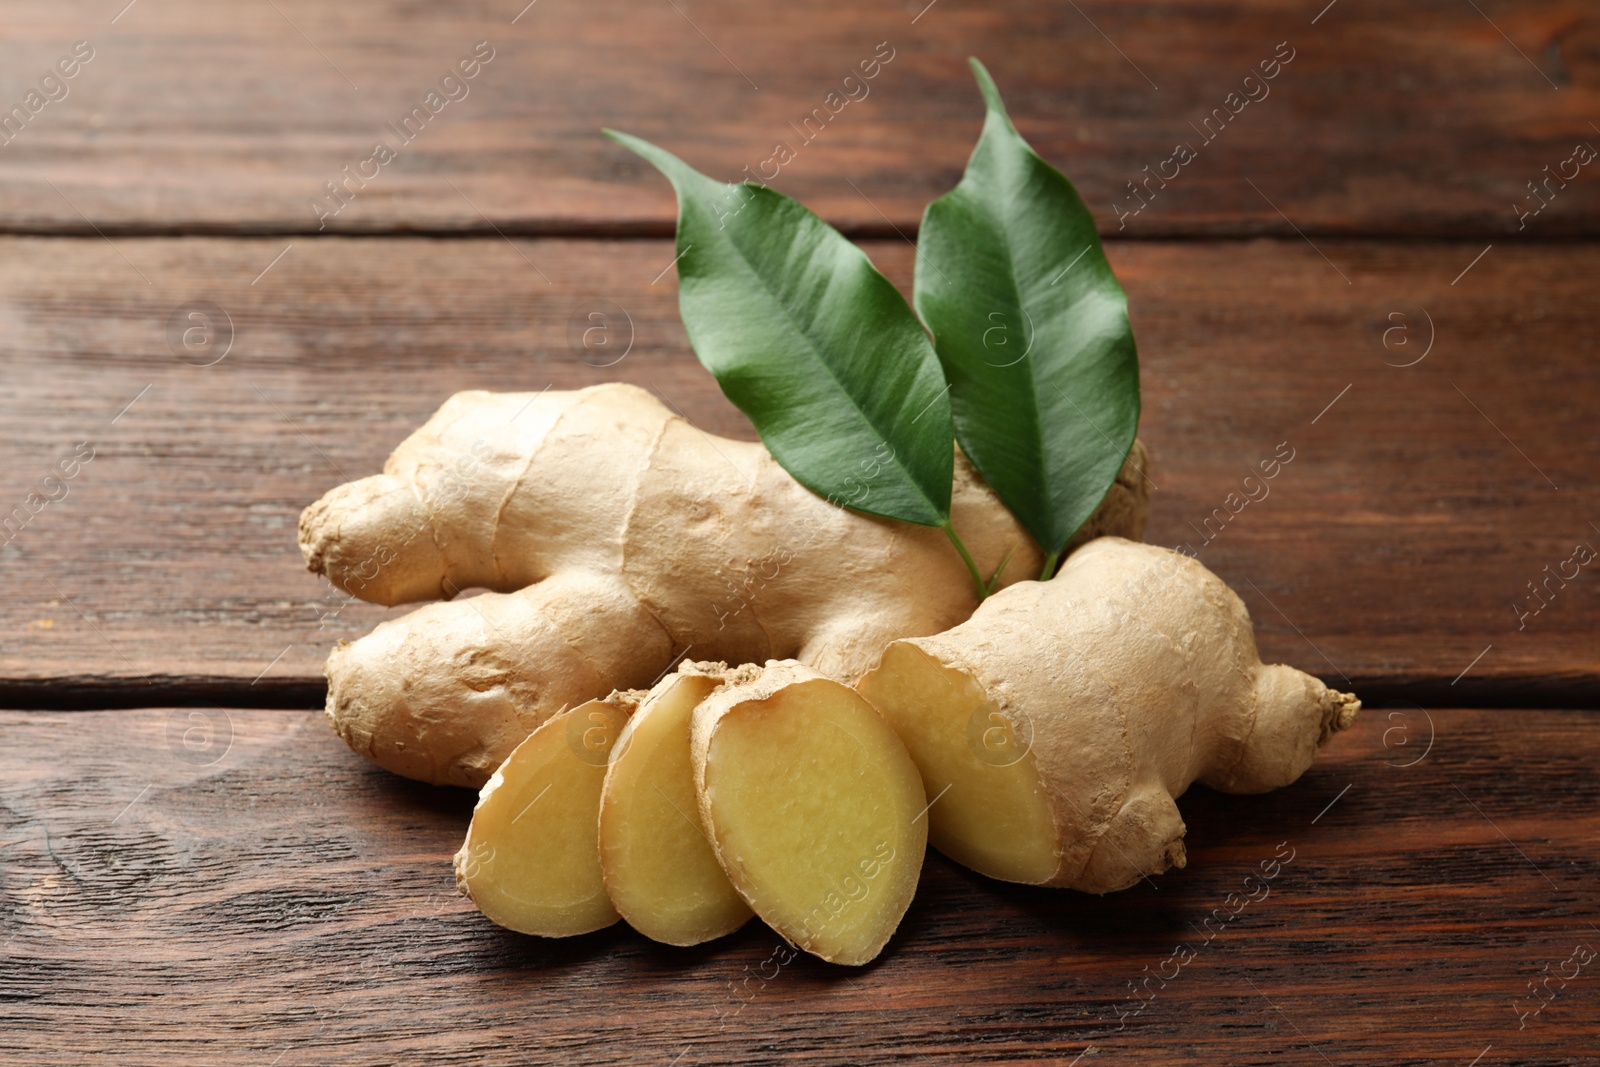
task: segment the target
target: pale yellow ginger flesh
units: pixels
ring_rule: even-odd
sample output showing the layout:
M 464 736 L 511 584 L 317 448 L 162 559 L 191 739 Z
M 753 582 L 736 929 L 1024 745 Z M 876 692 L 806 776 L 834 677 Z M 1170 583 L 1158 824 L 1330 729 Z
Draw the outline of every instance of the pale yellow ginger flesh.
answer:
M 725 873 L 756 914 L 790 942 L 829 962 L 862 965 L 880 954 L 909 906 L 919 879 L 927 837 L 926 799 L 917 769 L 891 726 L 853 690 L 791 660 L 748 671 L 749 680 L 722 687 L 698 706 L 693 715 L 692 752 L 702 818 Z
M 900 642 L 886 650 L 883 666 L 861 683 L 860 691 L 889 716 L 920 770 L 928 798 L 936 798 L 929 830 L 930 843 L 952 859 L 995 878 L 1031 884 L 1047 882 L 1057 869 L 1051 806 L 1029 747 L 1030 734 L 997 706 L 970 675 L 944 666 L 910 643 Z
M 701 823 L 690 753 L 690 724 L 694 709 L 721 683 L 726 668 L 720 664 L 683 664 L 650 692 L 622 732 L 605 778 L 599 813 L 599 846 L 604 881 L 615 908 L 632 927 L 654 940 L 678 946 L 694 945 L 728 934 L 745 924 L 752 913 L 724 874 Z
M 839 507 L 799 485 L 759 443 L 709 437 L 641 388 L 613 382 L 571 392 L 457 394 L 391 455 L 382 473 L 331 489 L 301 515 L 300 544 L 309 567 L 355 597 L 383 604 L 442 598 L 333 651 L 327 662 L 329 719 L 349 746 L 399 774 L 435 783 L 479 786 L 522 739 L 559 710 L 619 689 L 649 686 L 686 647 L 702 658 L 742 664 L 789 656 L 852 685 L 894 638 L 939 633 L 967 618 L 978 604 L 973 581 L 945 535 L 937 529 L 877 519 Z M 1001 585 L 1038 573 L 1042 552 L 962 456 L 956 456 L 951 519 L 985 576 L 1010 557 Z M 1141 537 L 1149 504 L 1144 447 L 1136 441 L 1121 474 L 1074 543 L 1102 533 Z M 491 591 L 451 602 L 461 590 Z
M 924 778 L 935 847 L 983 874 L 1007 880 L 1106 893 L 1185 863 L 1184 824 L 1174 801 L 1195 781 L 1228 793 L 1259 793 L 1291 784 L 1309 767 L 1321 743 L 1355 721 L 1360 702 L 1289 666 L 1260 664 L 1247 611 L 1237 596 L 1195 559 L 1168 550 L 1107 536 L 1084 545 L 1049 582 L 1021 582 L 992 597 L 966 622 L 940 635 L 895 642 L 858 688 L 898 729 Z
M 513 931 L 550 937 L 573 936 L 612 925 L 619 917 L 607 894 L 602 875 L 598 842 L 598 811 L 609 755 L 640 694 L 618 694 L 592 701 L 550 719 L 517 747 L 482 789 L 464 844 L 454 859 L 458 885 L 490 920 Z

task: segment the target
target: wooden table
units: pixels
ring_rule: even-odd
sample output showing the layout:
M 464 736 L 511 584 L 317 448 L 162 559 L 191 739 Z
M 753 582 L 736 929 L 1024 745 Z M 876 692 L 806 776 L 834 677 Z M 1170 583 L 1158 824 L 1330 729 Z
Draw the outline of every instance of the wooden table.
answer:
M 1600 1064 L 1600 778 L 1600 574 L 1550 580 L 1581 544 L 1598 545 L 1600 175 L 1542 182 L 1600 131 L 1600 13 L 1563 0 L 1429 0 L 1400 9 L 1363 0 L 1023 4 L 546 0 L 462 4 L 13 0 L 0 46 L 0 106 L 16 104 L 0 155 L 0 515 L 77 457 L 66 493 L 8 529 L 0 560 L 0 1047 L 6 1062 L 45 1064 L 741 1063 Z M 1247 600 L 1264 653 L 1357 691 L 1369 709 L 1298 784 L 1268 798 L 1186 795 L 1190 868 L 1106 899 L 993 884 L 930 853 L 919 898 L 882 959 L 859 971 L 775 955 L 781 942 L 760 924 L 697 950 L 667 950 L 620 927 L 564 943 L 500 932 L 455 894 L 449 865 L 473 797 L 388 777 L 343 748 L 319 715 L 325 652 L 393 613 L 343 600 L 301 567 L 296 514 L 331 485 L 367 473 L 453 390 L 635 381 L 667 397 L 706 430 L 751 436 L 689 351 L 676 311 L 670 190 L 637 159 L 597 136 L 601 124 L 640 133 L 728 180 L 761 169 L 781 141 L 797 151 L 773 182 L 845 229 L 904 287 L 921 206 L 954 184 L 981 119 L 965 55 L 989 63 L 1025 136 L 1080 185 L 1132 300 L 1157 488 L 1148 540 L 1190 545 Z M 479 41 L 487 62 L 366 182 L 345 180 Z M 1208 531 L 1204 519 L 1283 441 L 1295 451 L 1270 496 Z M 612 366 L 573 342 L 573 324 L 597 306 L 621 311 Z M 862 60 L 889 53 L 864 98 L 796 132 Z M 1129 188 L 1181 141 L 1198 157 L 1142 207 Z M 1226 100 L 1262 62 L 1292 52 L 1260 99 L 1234 113 Z M 1245 874 L 1288 855 L 1266 898 L 1236 907 Z

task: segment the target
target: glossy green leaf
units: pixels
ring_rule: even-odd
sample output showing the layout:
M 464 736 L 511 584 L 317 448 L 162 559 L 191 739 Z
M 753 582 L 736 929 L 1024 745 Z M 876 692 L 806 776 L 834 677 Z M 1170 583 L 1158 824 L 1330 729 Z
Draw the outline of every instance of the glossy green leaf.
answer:
M 1139 412 L 1138 366 L 1123 292 L 1105 259 L 1093 219 L 1069 181 L 1032 151 L 1011 124 L 994 83 L 980 63 L 971 61 L 988 109 L 981 136 L 958 187 L 928 206 L 922 222 L 915 279 L 915 306 L 931 332 L 950 387 L 956 438 L 985 479 L 1046 551 L 1051 565 L 1113 483 L 1133 443 Z
M 952 425 L 946 385 L 931 344 L 908 304 L 856 246 L 799 203 L 765 187 L 748 183 L 726 184 L 704 176 L 664 150 L 629 135 L 606 131 L 607 135 L 647 159 L 672 182 L 679 200 L 677 243 L 681 315 L 694 350 L 732 402 L 749 417 L 774 458 L 802 484 L 841 505 L 870 514 L 926 525 L 944 525 L 948 521 L 953 473 Z

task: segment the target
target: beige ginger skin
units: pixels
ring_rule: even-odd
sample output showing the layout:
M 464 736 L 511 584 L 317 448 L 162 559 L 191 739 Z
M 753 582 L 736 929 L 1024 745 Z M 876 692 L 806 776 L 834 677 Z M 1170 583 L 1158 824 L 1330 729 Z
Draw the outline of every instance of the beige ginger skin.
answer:
M 382 473 L 337 487 L 302 513 L 299 540 L 308 567 L 352 595 L 381 604 L 437 600 L 334 650 L 327 661 L 329 718 L 350 747 L 399 774 L 433 783 L 478 787 L 519 743 L 551 715 L 617 689 L 647 688 L 680 656 L 740 663 L 790 658 L 852 685 L 894 639 L 940 633 L 967 618 L 978 605 L 971 577 L 942 531 L 878 519 L 838 507 L 795 482 L 760 444 L 707 435 L 638 387 L 613 382 L 564 393 L 458 393 L 390 456 Z M 1010 554 L 1000 587 L 1038 574 L 1042 552 L 958 454 L 951 519 L 986 577 Z M 1105 533 L 1142 537 L 1148 501 L 1145 449 L 1137 442 L 1119 479 L 1074 543 Z M 473 587 L 492 592 L 452 602 L 448 598 Z
M 893 723 L 921 770 L 928 797 L 942 796 L 930 809 L 930 842 L 951 857 L 995 878 L 1103 893 L 1130 887 L 1142 878 L 1185 865 L 1184 824 L 1175 801 L 1196 780 L 1223 793 L 1261 793 L 1292 784 L 1310 765 L 1321 744 L 1356 720 L 1360 701 L 1288 666 L 1260 663 L 1246 606 L 1221 580 L 1189 555 L 1106 536 L 1075 551 L 1051 582 L 1021 582 L 987 600 L 971 618 L 944 634 L 895 642 L 857 688 Z

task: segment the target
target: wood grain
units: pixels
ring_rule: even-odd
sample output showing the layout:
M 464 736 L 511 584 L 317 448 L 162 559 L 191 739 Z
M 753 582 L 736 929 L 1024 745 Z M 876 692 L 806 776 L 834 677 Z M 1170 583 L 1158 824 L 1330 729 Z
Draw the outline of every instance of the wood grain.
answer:
M 482 0 L 442 6 L 383 0 L 329 6 L 305 0 L 239 5 L 176 0 L 130 5 L 104 0 L 15 0 L 0 49 L 0 107 L 17 106 L 76 40 L 89 40 L 96 57 L 0 151 L 0 229 L 12 232 L 312 232 L 321 224 L 308 203 L 384 138 L 399 153 L 327 225 L 337 231 L 383 231 L 667 234 L 674 214 L 666 182 L 597 132 L 610 125 L 659 141 L 719 178 L 762 173 L 834 222 L 862 234 L 912 233 L 925 204 L 957 181 L 982 115 L 963 60 L 975 53 L 992 67 L 1024 134 L 1076 181 L 1104 230 L 1139 235 L 1274 233 L 1563 235 L 1600 233 L 1600 183 L 1590 173 L 1531 192 L 1584 142 L 1600 142 L 1600 21 L 1593 8 L 1560 0 L 1434 0 L 1404 5 L 1258 0 L 983 4 L 958 0 L 850 4 L 812 0 L 753 6 L 732 1 Z M 390 131 L 478 41 L 489 41 L 496 58 L 404 146 Z M 1117 217 L 1140 204 L 1127 185 L 1155 172 L 1181 142 L 1198 155 L 1123 228 Z M 895 57 L 863 88 L 842 83 L 883 42 Z M 1294 57 L 1264 88 L 1243 83 L 1283 42 Z M 1550 201 L 1523 231 L 1517 214 Z M 817 107 L 829 121 L 799 129 Z M 843 105 L 830 92 L 867 93 Z
M 455 895 L 449 860 L 464 834 L 471 795 L 393 779 L 347 751 L 316 714 L 180 708 L 107 713 L 0 712 L 0 1055 L 24 1063 L 531 1064 L 920 1063 L 1355 1064 L 1595 1064 L 1600 1043 L 1600 963 L 1551 984 L 1539 1014 L 1527 986 L 1557 972 L 1579 944 L 1600 950 L 1593 840 L 1600 831 L 1599 738 L 1590 713 L 1490 711 L 1370 712 L 1295 785 L 1268 798 L 1220 796 L 1197 787 L 1185 800 L 1190 866 L 1105 899 L 991 883 L 930 855 L 918 898 L 883 958 L 860 971 L 774 954 L 782 942 L 760 923 L 693 951 L 654 945 L 621 926 L 571 941 L 547 942 L 497 930 Z M 1289 858 L 1266 883 L 1244 881 L 1275 856 Z M 1169 961 L 1180 944 L 1193 954 L 1180 969 Z
M 1564 0 L 1427 0 L 1411 5 L 1285 0 L 880 3 L 584 0 L 223 4 L 186 0 L 13 0 L 1 50 L 0 383 L 0 709 L 0 733 L 0 1061 L 34 1064 L 1060 1064 L 1600 1064 L 1600 963 L 1563 979 L 1575 951 L 1598 951 L 1596 713 L 1559 709 L 1600 704 L 1600 575 L 1554 578 L 1579 542 L 1600 546 L 1595 278 L 1600 187 L 1590 169 L 1532 190 L 1600 130 L 1600 16 Z M 562 943 L 497 930 L 455 894 L 450 868 L 473 798 L 388 776 L 346 750 L 313 712 L 322 699 L 322 656 L 395 612 L 345 601 L 303 570 L 294 541 L 298 510 L 335 483 L 368 473 L 451 392 L 633 381 L 657 392 L 708 432 L 752 436 L 691 355 L 676 312 L 671 195 L 653 170 L 597 134 L 610 125 L 651 138 L 722 179 L 759 171 L 781 140 L 796 152 L 772 182 L 853 234 L 904 290 L 922 206 L 955 184 L 982 118 L 964 57 L 988 62 L 1024 135 L 1074 179 L 1105 233 L 1133 303 L 1156 488 L 1149 540 L 1192 546 L 1250 605 L 1262 651 L 1362 694 L 1369 708 L 1299 783 L 1268 798 L 1187 795 L 1190 867 L 1106 899 L 1002 886 L 930 854 L 918 898 L 881 961 L 858 971 L 795 958 L 759 923 L 694 951 L 655 946 L 622 927 Z M 481 40 L 495 58 L 403 147 L 391 129 Z M 1214 141 L 1196 129 L 1282 41 L 1295 57 Z M 883 42 L 894 58 L 818 135 L 795 130 Z M 19 130 L 13 108 L 80 39 L 95 57 Z M 368 159 L 379 137 L 400 150 L 335 213 L 324 185 Z M 1182 143 L 1197 153 L 1140 211 L 1129 187 Z M 1266 497 L 1242 505 L 1247 475 L 1292 448 Z M 1292 850 L 1263 899 L 1245 877 Z
M 671 244 L 661 241 L 303 239 L 252 285 L 287 240 L 10 239 L 0 240 L 0 516 L 19 506 L 82 441 L 95 456 L 0 552 L 7 596 L 0 604 L 0 698 L 14 706 L 106 706 L 209 699 L 235 705 L 320 705 L 322 658 L 337 639 L 353 639 L 392 612 L 344 600 L 304 570 L 294 541 L 298 511 L 334 484 L 378 470 L 387 453 L 453 391 L 470 388 L 540 390 L 624 378 L 656 391 L 707 431 L 750 438 L 752 432 L 690 355 L 676 311 Z M 1584 568 L 1532 615 L 1527 584 L 1559 569 L 1579 541 L 1600 546 L 1600 451 L 1590 402 L 1600 391 L 1589 286 L 1600 257 L 1594 245 L 1497 245 L 1452 286 L 1482 245 L 1321 242 L 1258 242 L 1113 244 L 1109 255 L 1131 294 L 1146 397 L 1141 429 L 1155 456 L 1151 542 L 1192 546 L 1250 605 L 1263 653 L 1374 697 L 1535 704 L 1600 700 L 1600 578 Z M 168 346 L 168 318 L 202 301 L 225 308 L 235 336 L 224 360 L 202 368 L 213 349 Z M 1294 453 L 1260 500 L 1234 513 L 1251 471 L 1285 444 Z M 904 287 L 912 249 L 898 241 L 868 244 L 869 253 Z M 611 315 L 610 347 L 582 347 L 592 310 Z

